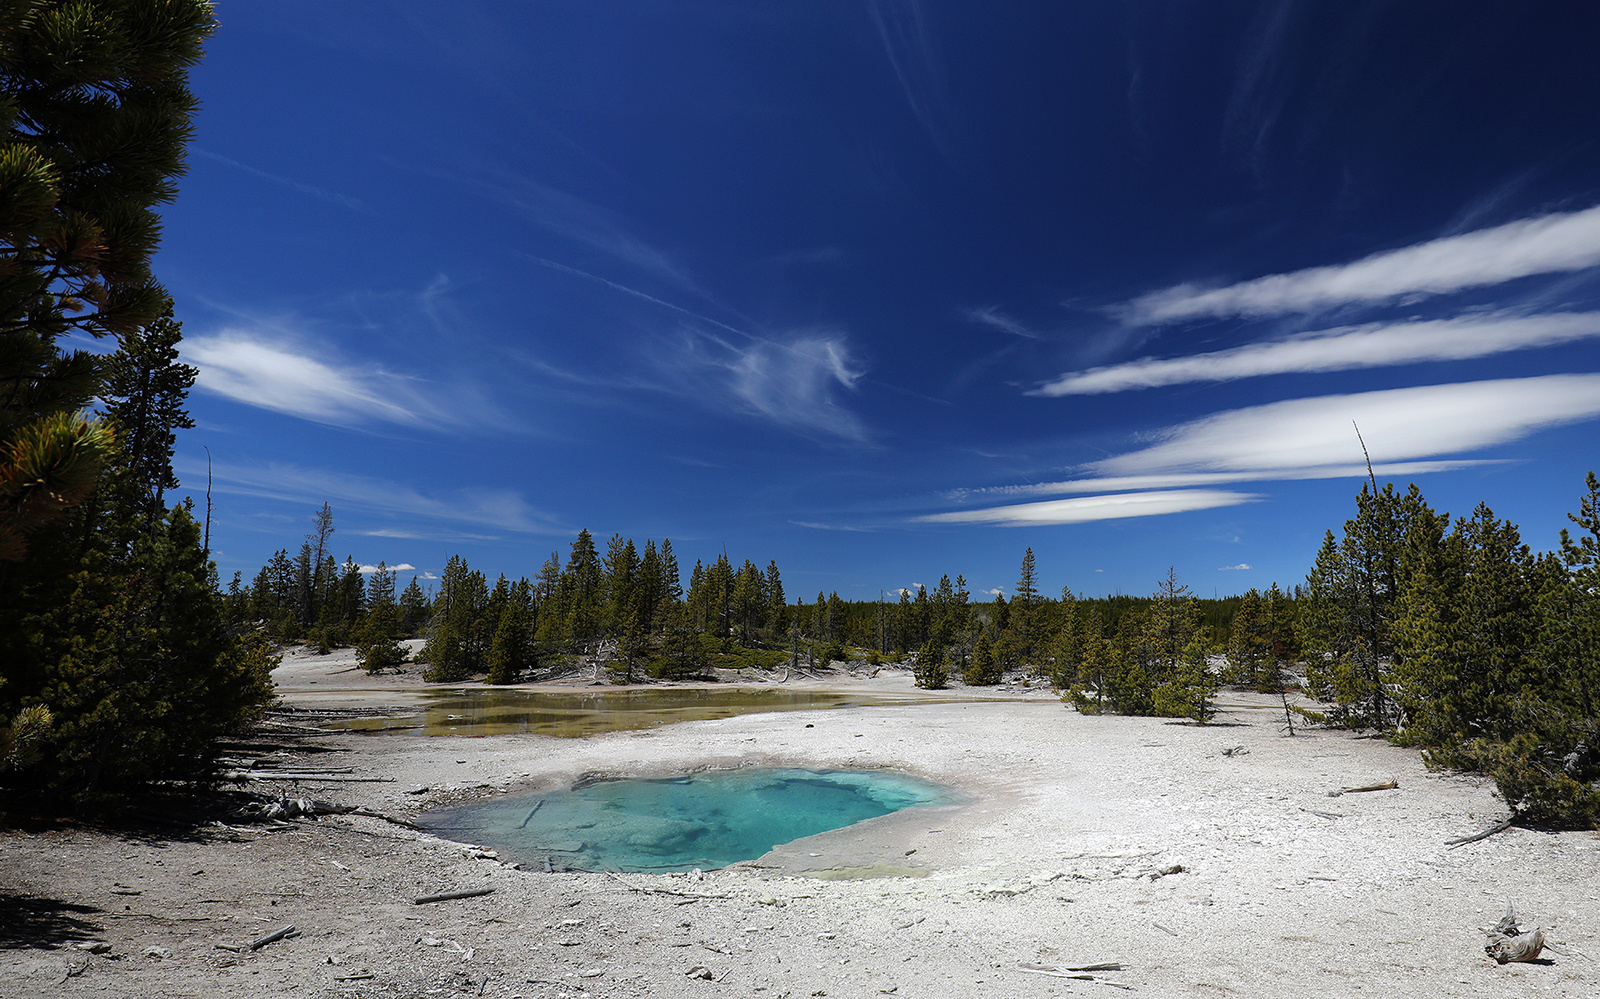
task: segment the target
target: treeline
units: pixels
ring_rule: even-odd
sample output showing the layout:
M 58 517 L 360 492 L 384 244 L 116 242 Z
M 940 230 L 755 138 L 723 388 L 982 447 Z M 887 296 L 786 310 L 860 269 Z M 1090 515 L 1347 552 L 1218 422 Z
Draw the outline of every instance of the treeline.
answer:
M 293 559 L 281 548 L 247 585 L 236 572 L 224 596 L 230 620 L 239 625 L 259 626 L 271 638 L 281 643 L 302 641 L 323 653 L 342 646 L 393 643 L 395 639 L 414 636 L 428 622 L 431 611 L 428 598 L 415 578 L 398 595 L 395 590 L 396 573 L 381 562 L 370 574 L 348 557 L 342 565 L 333 558 L 329 546 L 334 529 L 332 508 L 326 503 L 313 517 L 314 527 Z
M 427 679 L 451 682 L 482 674 L 492 683 L 514 683 L 538 672 L 571 667 L 574 656 L 602 660 L 619 683 L 640 677 L 685 678 L 706 675 L 712 667 L 815 665 L 850 659 L 912 663 L 920 686 L 943 687 L 955 676 L 967 684 L 997 684 L 1009 670 L 1049 676 L 1064 688 L 1079 684 L 1079 649 L 1087 649 L 1089 670 L 1121 665 L 1129 656 L 1100 656 L 1101 647 L 1118 650 L 1153 617 L 1167 620 L 1181 597 L 1184 640 L 1209 655 L 1226 648 L 1239 607 L 1252 608 L 1258 594 L 1200 602 L 1172 578 L 1152 597 L 1048 598 L 1038 592 L 1034 553 L 1026 550 L 1013 596 L 974 602 L 964 577 L 942 577 L 936 587 L 899 591 L 894 600 L 846 601 L 835 592 L 789 602 L 775 561 L 762 569 L 748 559 L 737 565 L 724 553 L 692 567 L 686 592 L 671 540 L 637 542 L 614 534 L 602 554 L 588 531 L 579 532 L 565 560 L 553 552 L 534 577 L 489 579 L 459 555 L 450 558 L 435 593 L 426 595 L 414 577 L 397 598 L 393 573 L 380 564 L 368 579 L 349 557 L 340 565 L 329 552 L 333 513 L 325 504 L 296 556 L 282 548 L 248 585 L 236 574 L 226 600 L 239 625 L 258 624 L 279 642 L 303 640 L 322 650 L 354 644 L 371 670 L 399 663 L 398 637 L 427 637 L 418 658 L 428 664 Z M 1110 704 L 1097 697 L 1101 709 L 1134 712 L 1157 710 L 1150 696 L 1114 697 Z M 1152 659 L 1143 670 L 1160 687 L 1168 671 Z M 1286 621 L 1290 601 L 1275 589 L 1271 607 Z M 1133 691 L 1145 681 L 1130 675 L 1118 689 Z M 1208 711 L 1202 698 L 1195 710 L 1203 718 Z

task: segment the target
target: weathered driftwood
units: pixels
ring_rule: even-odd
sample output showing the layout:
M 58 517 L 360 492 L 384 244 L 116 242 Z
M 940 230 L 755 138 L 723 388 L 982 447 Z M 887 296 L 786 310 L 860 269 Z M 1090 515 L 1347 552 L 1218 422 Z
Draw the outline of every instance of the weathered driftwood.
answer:
M 1120 963 L 1112 962 L 1072 967 L 1031 963 L 1018 964 L 1019 971 L 1064 979 L 1086 981 L 1126 990 L 1133 990 L 1132 986 L 1105 980 L 1087 972 L 1124 970 Z
M 269 944 L 297 934 L 298 930 L 294 924 L 290 924 L 255 940 L 248 945 L 250 950 L 254 951 Z
M 1445 845 L 1449 848 L 1453 848 L 1482 840 L 1510 828 L 1513 823 L 1513 818 L 1508 818 L 1485 830 L 1475 834 L 1447 841 Z
M 285 772 L 231 771 L 226 775 L 228 779 L 236 780 L 320 783 L 384 783 L 395 782 L 397 778 L 385 777 L 371 777 L 337 774 L 328 774 L 313 772 Z
M 1538 958 L 1545 946 L 1545 937 L 1539 928 L 1526 932 L 1522 932 L 1513 908 L 1508 907 L 1507 914 L 1487 932 L 1488 940 L 1484 949 L 1486 954 L 1501 964 L 1516 962 L 1531 962 Z
M 325 736 L 334 734 L 334 730 L 323 729 L 276 721 L 268 719 L 258 722 L 261 726 L 281 729 L 300 733 Z
M 375 818 L 413 830 L 421 830 L 420 826 L 410 821 L 390 816 L 363 806 L 348 805 L 316 799 L 283 797 L 276 799 L 261 798 L 250 802 L 231 813 L 231 818 L 237 821 L 269 821 L 328 815 L 354 814 Z
M 353 814 L 376 818 L 412 830 L 424 830 L 422 826 L 416 823 L 375 811 L 364 806 L 357 806 L 349 814 Z
M 440 893 L 422 896 L 414 899 L 412 904 L 419 905 L 436 902 L 469 898 L 487 895 L 497 891 L 492 887 L 480 888 Z
M 1336 791 L 1327 792 L 1329 797 L 1335 797 L 1345 794 L 1380 791 L 1398 789 L 1398 784 L 1396 780 L 1392 779 L 1382 783 L 1364 786 L 1342 788 Z
M 726 899 L 732 896 L 726 894 L 686 892 L 665 888 L 648 887 L 632 884 L 613 872 L 605 872 L 621 885 L 629 890 L 641 893 L 674 896 L 695 901 L 702 899 Z

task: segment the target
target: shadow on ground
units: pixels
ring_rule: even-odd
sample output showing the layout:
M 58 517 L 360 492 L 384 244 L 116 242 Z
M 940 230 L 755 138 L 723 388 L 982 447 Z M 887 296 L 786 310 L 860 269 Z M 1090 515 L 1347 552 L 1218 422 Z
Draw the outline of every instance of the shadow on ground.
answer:
M 51 898 L 38 898 L 0 890 L 0 950 L 50 949 L 98 938 L 102 932 L 102 926 L 85 918 L 103 911 L 95 907 L 71 903 Z

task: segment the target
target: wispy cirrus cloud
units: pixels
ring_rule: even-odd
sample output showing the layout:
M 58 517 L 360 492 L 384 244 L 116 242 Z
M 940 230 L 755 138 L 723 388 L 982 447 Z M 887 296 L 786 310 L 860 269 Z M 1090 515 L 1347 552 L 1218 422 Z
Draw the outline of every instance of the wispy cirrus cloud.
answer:
M 359 199 L 262 170 L 210 151 L 192 147 L 195 154 L 284 187 L 292 189 L 316 199 L 340 205 L 359 212 L 372 213 L 372 208 Z
M 1420 362 L 1467 359 L 1600 337 L 1600 312 L 1525 314 L 1497 312 L 1446 319 L 1370 324 L 1303 333 L 1280 340 L 1250 344 L 1226 350 L 1172 358 L 1141 358 L 1135 361 L 1069 373 L 1030 392 L 1034 395 L 1053 396 L 1098 394 L 1186 383 L 1224 381 L 1276 374 L 1337 371 Z
M 968 309 L 965 314 L 966 318 L 981 325 L 1029 339 L 1042 339 L 1043 335 L 1003 312 L 998 306 Z
M 919 0 L 874 0 L 869 9 L 887 57 L 913 114 L 942 154 L 951 160 L 953 150 L 946 136 L 949 126 L 948 106 L 938 51 L 928 19 Z
M 1600 374 L 1573 374 L 1435 385 L 1289 400 L 1219 413 L 1165 430 L 1149 447 L 1089 464 L 1085 470 L 1104 475 L 1130 475 L 1198 471 L 1255 472 L 1268 479 L 1288 471 L 1349 463 L 1360 449 L 1352 422 L 1358 426 L 1369 451 L 1382 461 L 1406 461 L 1460 454 L 1521 439 L 1540 429 L 1600 417 Z
M 816 522 L 789 520 L 788 522 L 793 525 L 815 530 L 836 531 L 859 533 L 871 533 L 873 529 L 861 526 L 835 525 Z
M 1221 490 L 1159 490 L 1118 494 L 1086 496 L 932 514 L 913 518 L 913 522 L 936 523 L 986 524 L 1015 527 L 1069 524 L 1138 517 L 1155 516 L 1238 505 L 1259 500 L 1258 495 Z
M 699 287 L 679 261 L 669 253 L 637 234 L 632 224 L 619 213 L 572 194 L 524 177 L 501 173 L 488 186 L 494 197 L 543 229 L 582 244 L 685 290 L 700 292 Z
M 408 523 L 351 532 L 375 536 L 403 538 L 439 538 L 441 525 L 462 524 L 491 528 L 495 534 L 469 534 L 472 540 L 490 540 L 506 532 L 565 536 L 575 532 L 532 506 L 519 494 L 508 490 L 473 488 L 429 494 L 406 483 L 324 469 L 277 463 L 257 465 L 218 463 L 208 470 L 204 463 L 189 461 L 177 469 L 185 480 L 196 481 L 210 475 L 215 491 L 309 505 L 331 504 L 336 512 L 350 506 L 369 515 L 408 519 Z M 449 529 L 442 534 L 457 538 L 459 529 Z
M 865 367 L 854 356 L 845 335 L 836 332 L 803 334 L 782 338 L 742 329 L 629 286 L 549 259 L 532 257 L 540 265 L 600 284 L 620 293 L 670 311 L 688 319 L 684 349 L 675 353 L 668 365 L 680 373 L 691 372 L 689 391 L 703 397 L 705 371 L 716 372 L 722 390 L 730 391 L 744 409 L 801 433 L 818 433 L 864 443 L 867 436 L 861 420 L 838 401 L 838 389 L 854 390 L 865 374 Z M 717 334 L 716 330 L 734 335 L 734 341 Z
M 1156 325 L 1202 318 L 1271 316 L 1298 313 L 1351 304 L 1373 304 L 1444 294 L 1539 274 L 1579 271 L 1600 265 L 1600 205 L 1585 210 L 1539 216 L 1378 253 L 1353 262 L 1276 274 L 1212 289 L 1186 283 L 1137 297 L 1118 310 L 1125 320 L 1142 325 Z
M 868 438 L 861 420 L 837 401 L 839 390 L 853 390 L 865 373 L 842 336 L 812 335 L 798 337 L 784 344 L 760 342 L 738 351 L 736 359 L 728 365 L 731 390 L 744 405 L 769 419 L 799 432 L 817 432 L 862 443 Z
M 457 421 L 425 398 L 418 379 L 396 374 L 374 365 L 355 365 L 327 355 L 321 356 L 290 340 L 238 329 L 225 329 L 215 334 L 185 338 L 182 348 L 184 359 L 198 367 L 197 388 L 243 403 L 330 425 L 356 428 L 378 422 L 414 426 L 434 426 Z

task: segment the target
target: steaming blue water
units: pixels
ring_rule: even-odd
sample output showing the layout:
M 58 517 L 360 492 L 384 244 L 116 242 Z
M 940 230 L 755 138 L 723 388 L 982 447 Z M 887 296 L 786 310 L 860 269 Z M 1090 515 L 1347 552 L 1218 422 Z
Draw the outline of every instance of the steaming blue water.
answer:
M 685 871 L 696 867 L 710 869 L 761 856 L 774 846 L 909 807 L 955 803 L 962 795 L 953 789 L 903 774 L 873 771 L 817 771 L 788 768 L 713 771 L 674 779 L 604 781 L 560 792 L 514 797 L 432 813 L 421 820 L 427 828 L 447 837 L 493 846 L 502 856 L 539 869 L 547 860 L 554 869 L 633 871 Z

